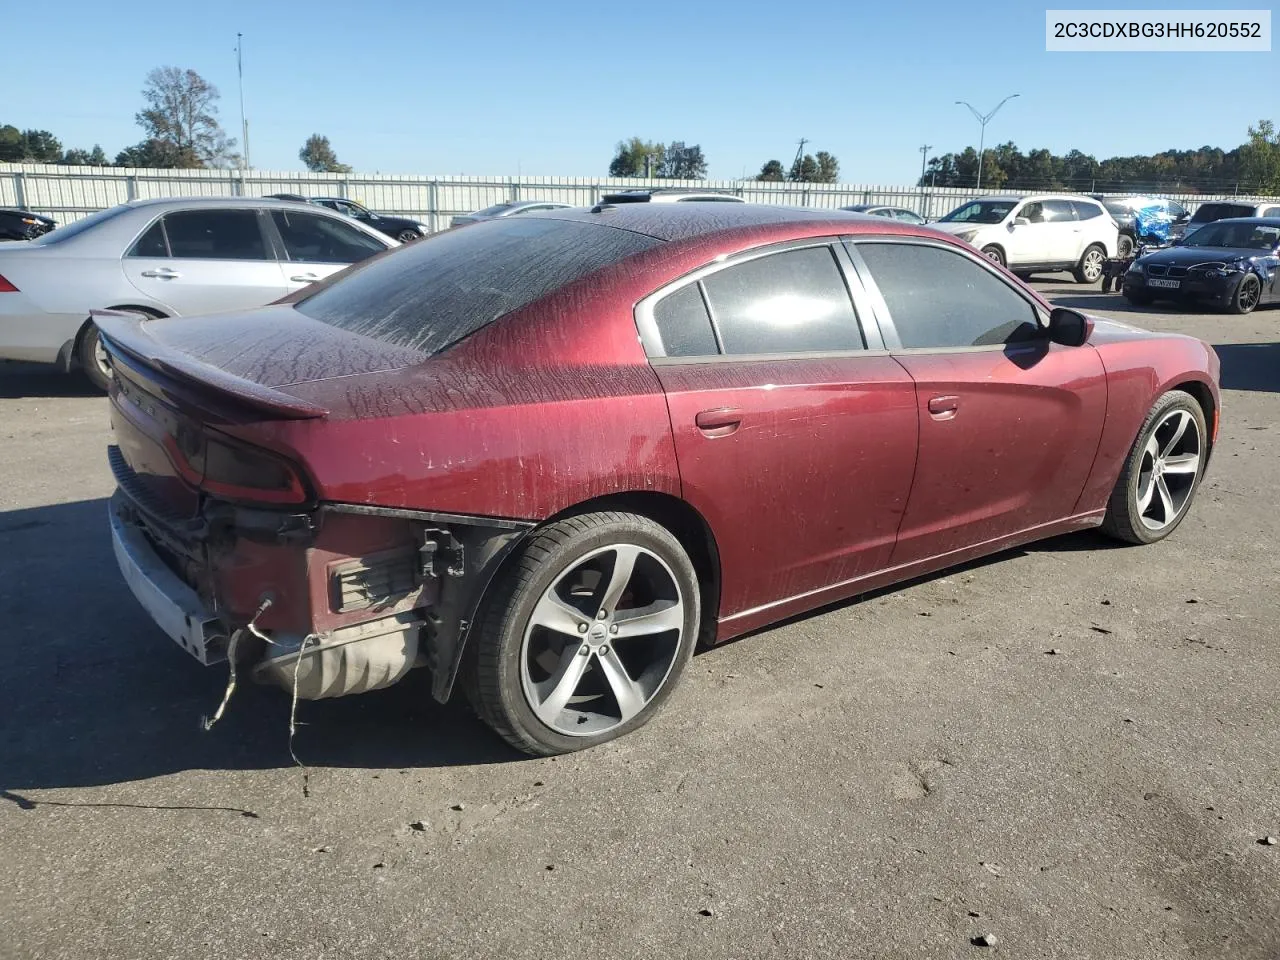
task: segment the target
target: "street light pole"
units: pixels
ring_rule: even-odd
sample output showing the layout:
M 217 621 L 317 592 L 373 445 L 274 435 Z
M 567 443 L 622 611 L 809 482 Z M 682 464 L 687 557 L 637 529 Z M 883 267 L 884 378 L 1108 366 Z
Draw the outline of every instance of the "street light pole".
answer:
M 242 65 L 242 34 L 237 32 L 237 64 L 239 87 L 240 112 L 242 125 L 242 164 L 245 169 L 250 169 L 249 151 L 248 130 L 244 104 L 243 74 Z
M 956 105 L 965 105 L 980 123 L 980 144 L 978 154 L 978 166 L 976 190 L 980 190 L 983 159 L 985 144 L 985 128 L 987 124 L 995 115 L 1004 104 L 1021 95 L 1016 93 L 1006 97 L 988 113 L 984 115 L 966 101 L 955 101 Z

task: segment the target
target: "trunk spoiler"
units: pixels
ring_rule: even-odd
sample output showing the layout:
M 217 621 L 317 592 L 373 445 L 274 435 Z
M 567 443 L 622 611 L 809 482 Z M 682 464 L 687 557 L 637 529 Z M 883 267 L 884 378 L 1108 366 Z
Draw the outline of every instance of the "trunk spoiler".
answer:
M 158 342 L 147 333 L 144 319 L 140 315 L 119 311 L 92 310 L 90 319 L 97 325 L 102 343 L 110 355 L 119 355 L 125 362 L 144 365 L 186 385 L 218 394 L 224 399 L 280 419 L 310 419 L 326 416 L 329 411 L 280 391 L 232 374 Z

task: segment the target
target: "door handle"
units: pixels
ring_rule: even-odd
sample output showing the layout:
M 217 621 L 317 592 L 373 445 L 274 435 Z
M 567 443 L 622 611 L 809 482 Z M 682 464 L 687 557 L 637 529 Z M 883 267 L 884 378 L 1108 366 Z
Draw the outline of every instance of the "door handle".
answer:
M 737 431 L 741 423 L 742 414 L 740 409 L 731 407 L 723 407 L 698 412 L 695 417 L 695 425 L 707 436 L 713 438 L 727 436 Z
M 181 274 L 168 268 L 161 268 L 153 270 L 146 270 L 141 272 L 142 277 L 162 279 L 173 279 L 180 278 Z
M 928 409 L 931 416 L 937 420 L 948 420 L 954 418 L 958 412 L 959 396 L 946 395 L 931 398 L 928 402 Z
M 313 282 L 319 279 L 318 275 L 311 273 L 306 273 L 304 274 L 296 275 L 289 278 L 291 282 L 297 282 L 306 283 Z

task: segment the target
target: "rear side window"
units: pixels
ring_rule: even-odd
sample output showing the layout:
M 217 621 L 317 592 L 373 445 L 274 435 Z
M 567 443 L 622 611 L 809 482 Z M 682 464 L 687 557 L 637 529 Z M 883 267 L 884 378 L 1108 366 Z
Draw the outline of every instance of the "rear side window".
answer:
M 1259 216 L 1268 217 L 1280 217 L 1280 206 L 1272 206 L 1263 209 Z
M 202 210 L 171 213 L 165 216 L 164 223 L 172 257 L 178 259 L 254 260 L 273 260 L 267 249 L 256 212 L 248 210 Z
M 162 220 L 157 220 L 135 243 L 129 252 L 129 256 L 148 258 L 168 258 L 169 252 Z
M 937 247 L 903 243 L 859 243 L 857 249 L 867 265 L 889 309 L 894 327 L 904 348 L 954 348 L 1003 344 L 1031 338 L 1038 332 L 1038 319 L 1030 303 L 987 269 L 960 254 Z
M 1096 204 L 1083 201 L 1070 201 L 1073 207 L 1077 218 L 1082 221 L 1099 217 L 1103 212 L 1102 207 Z
M 706 277 L 702 282 L 725 353 L 739 355 L 861 350 L 864 346 L 850 296 L 831 248 L 826 245 L 778 252 L 730 266 Z
M 1076 218 L 1072 202 L 1064 200 L 1047 200 L 1043 202 L 1044 218 L 1046 222 L 1072 221 Z
M 698 283 L 692 283 L 664 298 L 654 306 L 653 314 L 665 355 L 671 357 L 715 356 L 719 351 L 709 316 Z
M 358 262 L 386 249 L 387 245 L 381 243 L 350 224 L 333 218 L 310 213 L 278 210 L 271 214 L 283 241 L 288 258 L 292 261 L 348 264 Z
M 483 221 L 461 230 L 450 230 L 408 245 L 389 256 L 379 258 L 297 302 L 296 307 L 304 315 L 342 329 L 429 354 L 437 353 L 494 321 L 594 271 L 663 243 L 655 238 L 595 223 L 519 217 Z

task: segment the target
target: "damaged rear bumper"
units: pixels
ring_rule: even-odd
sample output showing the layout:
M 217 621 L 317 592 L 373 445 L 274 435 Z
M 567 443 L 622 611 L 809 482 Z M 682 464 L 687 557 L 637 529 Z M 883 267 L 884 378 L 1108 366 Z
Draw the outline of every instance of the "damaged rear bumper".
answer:
M 228 631 L 218 618 L 205 608 L 197 593 L 173 573 L 153 548 L 139 526 L 129 518 L 128 498 L 118 489 L 109 502 L 109 517 L 115 556 L 122 575 L 139 603 L 166 634 L 205 666 L 225 659 Z

